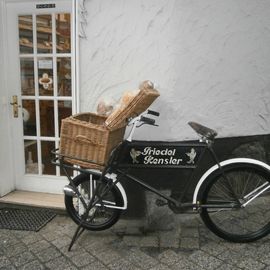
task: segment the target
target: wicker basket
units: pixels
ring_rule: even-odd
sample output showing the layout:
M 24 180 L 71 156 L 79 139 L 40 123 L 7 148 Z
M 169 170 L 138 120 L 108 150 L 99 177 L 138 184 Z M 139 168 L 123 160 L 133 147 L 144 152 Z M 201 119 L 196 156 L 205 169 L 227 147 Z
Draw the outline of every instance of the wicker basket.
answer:
M 60 147 L 60 154 L 68 157 L 65 160 L 71 163 L 87 168 L 102 169 L 106 163 L 111 151 L 123 138 L 125 130 L 125 126 L 121 126 L 110 130 L 104 125 L 106 118 L 93 113 L 81 113 L 62 120 Z M 78 160 L 77 158 L 81 159 L 83 160 Z
M 145 89 L 138 92 L 138 94 L 128 102 L 125 107 L 115 111 L 108 117 L 109 118 L 92 113 L 83 113 L 72 116 L 62 120 L 60 146 L 60 154 L 68 157 L 65 160 L 69 162 L 86 168 L 101 169 L 105 166 L 111 152 L 113 148 L 121 142 L 125 133 L 126 119 L 136 116 L 146 110 L 159 95 L 158 91 L 154 89 Z
M 119 109 L 115 111 L 109 116 L 105 122 L 106 126 L 110 129 L 113 129 L 124 124 L 125 124 L 127 119 L 130 118 L 137 116 L 146 110 L 160 94 L 159 93 L 156 89 L 144 89 L 139 91 L 137 95 L 132 99 L 130 101 L 124 108 Z

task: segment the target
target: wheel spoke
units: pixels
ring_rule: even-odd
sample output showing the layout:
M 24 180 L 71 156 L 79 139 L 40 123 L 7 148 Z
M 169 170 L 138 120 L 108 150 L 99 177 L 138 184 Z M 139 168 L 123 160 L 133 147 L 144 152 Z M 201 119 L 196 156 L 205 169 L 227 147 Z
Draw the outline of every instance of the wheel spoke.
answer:
M 249 174 L 247 180 L 246 181 L 245 188 L 244 186 L 243 191 L 241 195 L 241 198 L 243 198 L 246 193 L 247 187 L 249 183 L 251 176 L 251 174 Z

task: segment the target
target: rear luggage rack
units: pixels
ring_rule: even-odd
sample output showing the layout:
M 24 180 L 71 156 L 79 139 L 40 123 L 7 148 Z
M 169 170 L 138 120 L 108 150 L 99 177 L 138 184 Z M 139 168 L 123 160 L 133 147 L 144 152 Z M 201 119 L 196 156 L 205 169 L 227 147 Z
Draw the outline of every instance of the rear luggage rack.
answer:
M 82 168 L 71 164 L 66 160 L 68 159 L 77 160 L 85 163 L 94 164 L 103 167 L 105 167 L 105 164 L 96 163 L 95 161 L 77 158 L 78 157 L 69 156 L 59 153 L 59 149 L 58 148 L 53 150 L 50 152 L 56 156 L 51 160 L 51 163 L 62 168 L 68 178 L 70 177 L 66 170 L 66 169 L 70 169 L 78 171 L 82 173 L 88 173 L 90 172 L 94 174 L 100 174 L 101 172 L 99 170 L 93 169 Z

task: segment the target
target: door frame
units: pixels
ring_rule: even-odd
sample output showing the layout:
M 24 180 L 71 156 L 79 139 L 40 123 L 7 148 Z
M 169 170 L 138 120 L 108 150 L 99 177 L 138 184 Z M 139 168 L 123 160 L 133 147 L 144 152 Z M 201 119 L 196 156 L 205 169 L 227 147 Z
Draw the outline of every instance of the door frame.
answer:
M 6 5 L 5 0 L 0 0 L 0 59 L 2 59 L 0 67 L 0 130 L 0 169 L 1 173 L 0 178 L 0 196 L 7 194 L 15 188 L 14 173 L 12 169 L 12 157 L 11 153 L 12 147 L 10 119 L 10 115 L 9 100 L 7 82 L 7 73 L 4 67 L 7 66 L 8 61 L 6 53 L 7 51 L 7 42 L 3 37 L 7 36 L 6 17 Z
M 6 131 L 0 133 L 0 149 L 5 150 L 0 152 L 0 166 L 1 170 L 0 183 L 0 197 L 15 189 L 54 193 L 62 193 L 62 188 L 67 182 L 66 177 L 44 176 L 41 177 L 48 183 L 46 189 L 43 190 L 38 181 L 35 181 L 35 175 L 29 175 L 29 183 L 25 182 L 22 184 L 17 178 L 18 174 L 18 170 L 22 170 L 23 164 L 14 164 L 15 157 L 18 147 L 18 143 L 14 143 L 13 137 L 14 137 L 12 126 L 14 124 L 18 124 L 23 125 L 18 120 L 13 118 L 12 110 L 12 106 L 9 105 L 11 96 L 13 91 L 9 86 L 9 80 L 8 67 L 9 62 L 8 55 L 8 39 L 0 38 L 0 58 L 4 60 L 0 67 L 0 104 L 2 108 L 0 111 L 2 113 L 0 125 L 0 130 Z M 74 60 L 72 63 L 73 75 L 72 86 L 74 93 L 74 104 L 75 112 L 79 112 L 79 76 L 78 29 L 76 21 L 77 5 L 76 0 L 67 0 L 71 2 L 72 8 L 71 12 L 72 18 L 71 37 L 73 44 L 73 50 L 70 54 Z M 44 3 L 48 4 L 56 2 L 60 0 L 52 1 L 28 0 L 24 1 L 20 0 L 0 0 L 0 14 L 1 16 L 0 37 L 4 37 L 8 35 L 8 29 L 7 6 L 11 3 Z M 47 187 L 52 187 L 51 189 Z

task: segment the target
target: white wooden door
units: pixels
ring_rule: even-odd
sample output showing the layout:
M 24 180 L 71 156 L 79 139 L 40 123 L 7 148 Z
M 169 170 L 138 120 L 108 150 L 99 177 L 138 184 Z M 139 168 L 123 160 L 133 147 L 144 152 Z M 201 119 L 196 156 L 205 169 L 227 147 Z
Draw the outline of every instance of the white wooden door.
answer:
M 61 193 L 63 187 L 67 181 L 60 169 L 51 164 L 51 149 L 58 148 L 61 120 L 75 112 L 75 72 L 74 45 L 72 23 L 72 0 L 62 0 L 55 1 L 7 1 L 7 30 L 8 64 L 8 87 L 10 95 L 10 103 L 14 102 L 17 97 L 19 107 L 18 116 L 14 115 L 14 105 L 10 105 L 13 148 L 13 165 L 15 172 L 15 189 L 24 190 L 57 193 Z

